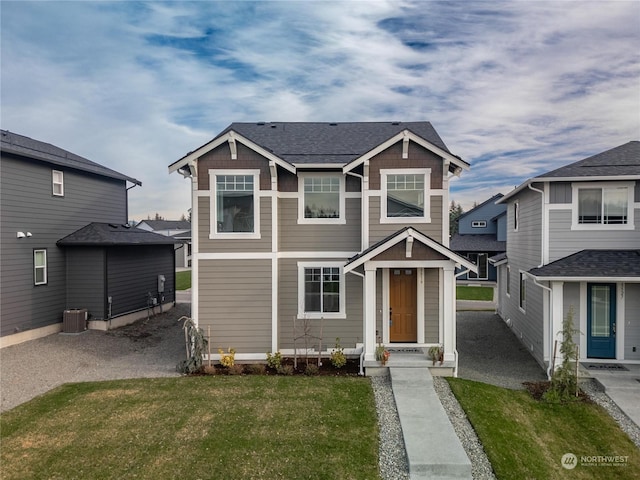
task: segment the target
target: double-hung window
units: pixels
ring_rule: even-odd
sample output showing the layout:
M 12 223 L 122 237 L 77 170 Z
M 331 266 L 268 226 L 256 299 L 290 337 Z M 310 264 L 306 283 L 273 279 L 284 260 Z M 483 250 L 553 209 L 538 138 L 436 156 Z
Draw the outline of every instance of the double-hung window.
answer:
M 259 221 L 259 171 L 244 171 L 210 170 L 210 184 L 214 190 L 211 196 L 212 225 L 211 238 L 260 238 Z
M 34 285 L 47 285 L 47 249 L 35 249 L 34 252 Z
M 345 281 L 341 263 L 328 263 L 298 262 L 298 269 L 299 304 L 298 313 L 298 318 L 345 318 Z
M 301 174 L 299 178 L 299 192 L 301 192 L 301 199 L 299 200 L 298 219 L 298 223 L 345 223 L 345 195 L 344 178 L 342 175 L 322 174 Z
M 381 223 L 425 223 L 430 222 L 430 199 L 429 195 L 430 177 L 430 169 L 411 169 L 391 170 L 384 169 L 380 170 L 381 178 L 381 188 L 382 192 L 381 203 Z
M 520 271 L 519 285 L 520 289 L 519 296 L 519 306 L 522 311 L 526 311 L 526 277 L 525 273 L 521 272 Z
M 633 228 L 633 200 L 632 196 L 633 188 L 628 184 L 603 184 L 591 183 L 593 184 L 573 185 L 573 229 L 624 229 Z
M 64 176 L 62 171 L 52 170 L 52 194 L 55 196 L 64 196 Z

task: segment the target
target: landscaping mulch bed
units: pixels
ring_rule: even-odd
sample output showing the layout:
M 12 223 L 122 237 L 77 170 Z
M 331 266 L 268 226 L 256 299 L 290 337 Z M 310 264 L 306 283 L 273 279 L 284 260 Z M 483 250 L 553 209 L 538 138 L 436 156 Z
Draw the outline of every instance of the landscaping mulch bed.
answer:
M 550 387 L 552 382 L 548 381 L 540 381 L 538 382 L 523 382 L 523 385 L 528 392 L 535 400 L 539 401 L 543 400 L 543 396 Z M 592 401 L 588 395 L 579 388 L 578 396 L 579 400 L 586 403 L 592 403 Z

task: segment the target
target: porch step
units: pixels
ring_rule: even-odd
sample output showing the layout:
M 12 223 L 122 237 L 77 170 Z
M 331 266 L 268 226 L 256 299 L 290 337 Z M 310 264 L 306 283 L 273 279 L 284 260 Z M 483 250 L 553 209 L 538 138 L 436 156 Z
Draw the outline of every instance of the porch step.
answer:
M 406 452 L 408 457 L 410 478 L 414 480 L 429 479 L 472 479 L 471 463 L 462 446 L 433 387 L 433 380 L 428 368 L 424 367 L 408 368 L 389 367 L 392 384 L 392 388 L 402 429 Z

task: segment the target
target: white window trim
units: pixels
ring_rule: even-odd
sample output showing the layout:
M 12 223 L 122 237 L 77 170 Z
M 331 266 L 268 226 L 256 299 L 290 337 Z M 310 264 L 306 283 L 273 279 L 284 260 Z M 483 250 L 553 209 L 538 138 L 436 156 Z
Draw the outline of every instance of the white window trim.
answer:
M 380 210 L 381 214 L 380 221 L 381 224 L 399 224 L 422 223 L 431 223 L 430 212 L 430 201 L 431 183 L 430 179 L 431 169 L 427 168 L 421 169 L 416 168 L 412 169 L 380 169 L 380 176 L 381 187 Z M 387 175 L 396 175 L 399 174 L 424 174 L 424 215 L 421 217 L 387 217 Z
M 634 196 L 635 182 L 576 182 L 572 184 L 572 221 L 571 230 L 609 231 L 618 230 L 635 230 L 634 219 Z M 602 189 L 611 188 L 621 188 L 619 187 L 627 188 L 627 212 L 628 224 L 583 224 L 579 223 L 578 206 L 578 190 L 586 188 L 598 188 Z
M 259 169 L 209 169 L 209 176 L 210 210 L 210 239 L 261 239 L 260 230 L 260 171 Z M 216 175 L 241 175 L 248 176 L 250 175 L 254 177 L 254 189 L 253 193 L 254 209 L 254 232 L 217 232 L 217 202 L 216 179 Z
M 524 271 L 520 270 L 519 273 L 519 280 L 518 303 L 518 307 L 521 312 L 526 313 L 527 297 L 527 290 L 526 286 L 527 276 Z M 523 284 L 524 286 L 524 300 L 522 297 Z
M 33 265 L 34 285 L 46 285 L 48 282 L 48 266 L 47 249 L 34 249 L 33 254 Z M 40 266 L 36 265 L 36 254 L 43 251 L 44 255 L 44 265 Z M 37 278 L 36 271 L 41 268 L 44 272 L 44 281 L 39 282 L 35 279 Z
M 63 197 L 64 195 L 64 172 L 57 170 L 52 170 L 52 195 L 54 196 L 58 196 Z M 56 185 L 60 185 L 60 193 L 56 193 L 56 188 L 55 190 Z M 58 183 L 56 180 L 56 175 L 60 175 L 60 180 Z
M 298 319 L 302 319 L 306 318 L 311 319 L 346 319 L 346 280 L 343 269 L 345 263 L 341 262 L 297 262 L 298 272 Z M 340 303 L 339 312 L 304 312 L 305 294 L 305 268 L 323 268 L 328 267 L 339 268 L 340 276 Z
M 344 175 L 331 172 L 323 173 L 317 172 L 319 173 L 300 173 L 298 177 L 298 224 L 346 224 L 345 205 L 346 205 L 345 198 L 345 180 Z M 339 201 L 339 218 L 305 218 L 304 213 L 304 207 L 305 203 L 304 194 L 304 179 L 312 177 L 330 177 L 328 176 L 338 177 L 340 182 Z
M 477 253 L 473 253 L 469 255 L 469 261 L 474 261 L 470 257 L 475 255 L 475 261 L 479 271 L 480 271 L 479 257 L 484 254 L 485 273 L 485 277 L 480 277 L 478 272 L 475 277 L 470 276 L 474 273 L 470 271 L 469 272 L 466 278 L 476 280 L 488 280 L 489 270 L 489 265 L 488 260 L 489 256 L 488 253 L 481 252 Z
M 480 221 L 478 220 L 471 222 L 471 227 L 474 228 L 486 228 L 487 224 L 487 222 L 483 220 Z

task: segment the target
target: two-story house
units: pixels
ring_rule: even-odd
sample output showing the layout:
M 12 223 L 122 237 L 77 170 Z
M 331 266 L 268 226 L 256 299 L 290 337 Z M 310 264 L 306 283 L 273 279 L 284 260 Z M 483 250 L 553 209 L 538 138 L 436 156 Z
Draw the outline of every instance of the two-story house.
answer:
M 239 360 L 264 359 L 267 351 L 294 352 L 294 321 L 322 323 L 323 346 L 332 346 L 337 337 L 346 348 L 361 349 L 366 363 L 373 364 L 376 344 L 423 347 L 439 344 L 444 347 L 446 361 L 456 364 L 455 299 L 455 268 L 461 266 L 474 271 L 476 265 L 448 249 L 449 178 L 469 168 L 469 164 L 450 152 L 429 122 L 382 123 L 233 123 L 213 139 L 169 166 L 169 172 L 179 172 L 192 180 L 192 315 L 201 328 L 210 329 L 214 348 L 235 348 Z
M 470 281 L 488 281 L 495 282 L 497 278 L 496 266 L 490 264 L 488 259 L 506 251 L 506 205 L 495 203 L 504 196 L 501 194 L 497 194 L 458 217 L 458 233 L 451 239 L 450 248 L 460 254 L 465 256 L 478 266 L 478 272 L 461 272 L 457 280 Z
M 140 181 L 53 145 L 2 129 L 0 133 L 1 164 L 0 187 L 0 271 L 1 346 L 6 346 L 61 331 L 63 324 L 63 311 L 70 309 L 88 309 L 87 316 L 102 321 L 96 328 L 101 328 L 114 317 L 146 308 L 148 291 L 157 297 L 158 274 L 166 279 L 166 292 L 155 301 L 173 300 L 173 240 L 150 232 L 128 228 L 128 189 L 141 185 Z
M 580 360 L 601 359 L 608 361 L 640 361 L 640 142 L 633 141 L 530 179 L 498 201 L 507 206 L 507 253 L 494 261 L 498 268 L 498 312 L 540 364 L 550 368 L 563 320 L 572 308 L 574 325 L 580 332 L 575 339 L 580 348 Z M 560 360 L 558 351 L 556 361 Z

